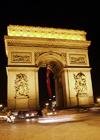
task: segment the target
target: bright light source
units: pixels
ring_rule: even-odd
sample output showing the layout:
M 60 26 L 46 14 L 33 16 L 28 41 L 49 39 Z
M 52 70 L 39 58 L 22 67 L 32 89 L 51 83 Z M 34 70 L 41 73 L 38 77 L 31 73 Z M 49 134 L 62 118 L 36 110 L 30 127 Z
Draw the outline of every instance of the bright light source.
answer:
M 15 117 L 13 116 L 11 116 L 11 119 L 15 119 Z
M 52 97 L 55 98 L 55 95 Z
M 50 123 L 59 122 L 63 122 L 75 120 L 74 117 L 75 116 L 69 116 L 71 117 L 66 116 L 64 117 L 63 115 L 63 117 L 49 118 L 44 118 L 40 119 L 42 118 L 38 119 L 39 124 L 40 123 Z
M 52 113 L 51 111 L 50 115 L 54 114 Z
M 29 26 L 31 27 L 26 26 L 22 27 L 24 26 L 9 25 L 11 26 L 8 26 L 8 35 L 11 36 L 19 36 L 30 37 L 34 37 L 49 38 L 63 39 L 76 40 L 81 40 L 85 41 L 86 40 L 85 36 L 86 32 L 77 30 L 73 30 L 63 29 L 64 30 L 60 29 L 52 28 L 53 29 L 49 28 L 37 27 Z M 29 30 L 26 30 L 27 29 Z
M 51 100 L 50 98 L 49 100 Z
M 0 108 L 1 107 L 4 105 L 0 104 Z
M 97 102 L 100 103 L 100 98 L 97 98 Z
M 31 115 L 32 116 L 34 116 L 33 112 Z
M 25 34 L 22 36 L 27 37 L 27 35 Z
M 30 114 L 26 114 L 27 118 L 29 115 Z
M 44 104 L 47 106 L 50 104 L 48 103 Z
M 26 121 L 31 121 L 28 119 L 26 119 Z
M 49 113 L 46 114 L 48 115 L 52 115 L 54 113 L 51 112 Z

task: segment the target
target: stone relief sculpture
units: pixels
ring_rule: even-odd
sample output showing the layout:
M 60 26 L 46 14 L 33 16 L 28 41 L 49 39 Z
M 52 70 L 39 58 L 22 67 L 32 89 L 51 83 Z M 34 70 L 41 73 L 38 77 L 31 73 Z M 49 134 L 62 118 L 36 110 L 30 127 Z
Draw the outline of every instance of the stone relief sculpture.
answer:
M 28 87 L 28 83 L 27 76 L 25 74 L 19 73 L 21 74 L 16 74 L 15 87 L 16 95 L 15 93 L 15 98 L 29 98 L 28 94 L 29 92 Z
M 84 57 L 80 57 L 76 58 L 77 57 L 71 57 L 71 62 L 84 63 L 85 63 L 85 61 Z
M 84 95 L 82 96 L 87 95 L 87 91 L 86 80 L 86 76 L 82 73 L 81 72 L 77 74 L 78 75 L 73 74 L 75 81 L 75 87 L 74 88 L 78 96 L 79 95 Z
M 13 55 L 13 61 L 17 61 L 26 62 L 30 62 L 30 56 L 27 55 L 23 56 L 19 55 L 15 54 L 17 55 Z
M 31 61 L 31 55 L 33 54 L 25 52 L 24 53 L 22 52 L 13 52 L 11 53 L 12 57 L 12 62 L 15 63 L 15 62 L 20 63 L 26 63 L 24 62 L 30 63 Z
M 70 54 L 69 56 L 70 60 L 70 64 L 86 64 L 86 55 L 84 54 Z

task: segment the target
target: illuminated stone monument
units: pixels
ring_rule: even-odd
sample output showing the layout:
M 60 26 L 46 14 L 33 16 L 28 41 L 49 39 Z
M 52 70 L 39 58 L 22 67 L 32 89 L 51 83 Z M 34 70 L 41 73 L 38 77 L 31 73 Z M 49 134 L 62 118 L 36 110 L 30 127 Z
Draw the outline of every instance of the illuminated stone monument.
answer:
M 9 109 L 19 109 L 17 110 L 26 109 L 39 109 L 39 92 L 38 75 L 38 71 L 40 67 L 46 67 L 46 63 L 54 74 L 55 85 L 56 97 L 56 106 L 60 108 L 73 107 L 75 106 L 90 105 L 94 103 L 93 99 L 93 95 L 91 77 L 90 73 L 91 69 L 89 64 L 88 51 L 88 47 L 91 42 L 86 40 L 86 32 L 82 31 L 62 29 L 48 28 L 24 26 L 18 26 L 10 25 L 7 27 L 8 35 L 4 35 L 5 43 L 6 54 L 8 58 L 8 63 L 6 68 L 7 72 L 7 105 Z

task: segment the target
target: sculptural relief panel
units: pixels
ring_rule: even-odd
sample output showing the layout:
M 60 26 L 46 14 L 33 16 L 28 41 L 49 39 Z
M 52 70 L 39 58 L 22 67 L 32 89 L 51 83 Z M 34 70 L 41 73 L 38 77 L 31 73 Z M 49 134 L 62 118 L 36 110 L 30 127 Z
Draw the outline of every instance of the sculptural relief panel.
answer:
M 73 74 L 75 82 L 74 91 L 75 89 L 76 95 L 81 96 L 86 96 L 87 94 L 87 90 L 86 77 L 83 73 L 79 72 L 81 73 L 75 74 L 77 75 Z
M 82 64 L 86 65 L 86 55 L 84 54 L 70 54 L 69 57 L 70 64 L 81 64 L 84 65 Z
M 28 94 L 29 92 L 28 83 L 27 76 L 25 74 L 19 73 L 21 74 L 16 74 L 15 85 L 15 90 L 16 94 L 15 92 L 15 98 L 29 98 Z
M 32 61 L 32 53 L 30 52 L 12 52 L 11 55 L 11 62 L 14 63 L 31 63 Z

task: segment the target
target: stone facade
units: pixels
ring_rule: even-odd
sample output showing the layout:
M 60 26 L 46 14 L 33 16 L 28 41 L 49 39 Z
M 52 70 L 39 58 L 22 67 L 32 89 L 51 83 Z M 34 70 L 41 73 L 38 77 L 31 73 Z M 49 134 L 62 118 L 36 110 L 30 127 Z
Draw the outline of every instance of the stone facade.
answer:
M 34 27 L 12 26 L 8 26 L 8 36 L 4 35 L 6 53 L 8 60 L 7 69 L 6 67 L 8 80 L 7 83 L 7 104 L 9 109 L 39 109 L 39 94 L 38 75 L 38 71 L 40 67 L 46 67 L 46 63 L 54 74 L 55 83 L 56 99 L 57 105 L 59 108 L 85 105 L 90 105 L 94 103 L 93 99 L 93 95 L 91 77 L 90 73 L 91 69 L 89 64 L 88 51 L 88 47 L 91 42 L 86 40 L 86 32 L 82 31 L 75 31 L 71 30 L 61 29 Z M 44 34 L 46 36 L 43 36 L 43 32 Z

